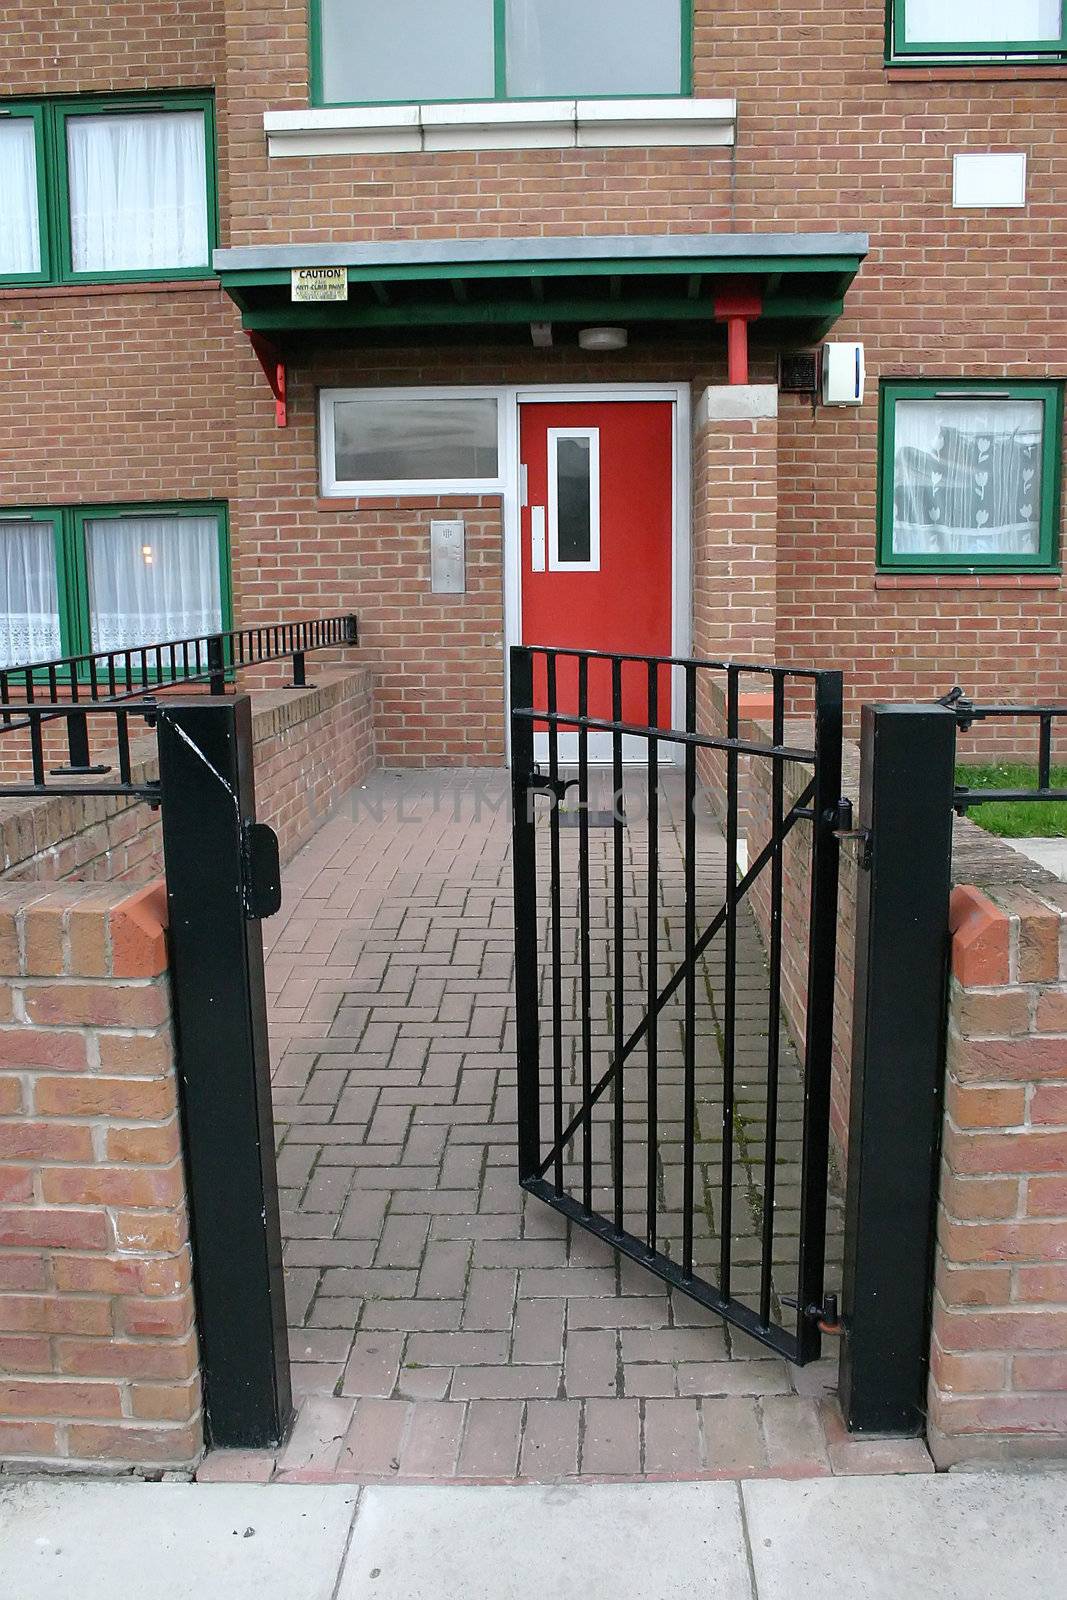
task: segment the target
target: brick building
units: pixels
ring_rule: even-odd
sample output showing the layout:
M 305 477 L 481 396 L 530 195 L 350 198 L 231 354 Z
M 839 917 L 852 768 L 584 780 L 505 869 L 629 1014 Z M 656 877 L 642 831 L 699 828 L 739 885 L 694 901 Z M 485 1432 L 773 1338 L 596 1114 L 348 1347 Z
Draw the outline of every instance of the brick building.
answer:
M 940 694 L 955 681 L 984 697 L 1064 695 L 1058 536 L 1067 309 L 1062 287 L 1067 35 L 1056 0 L 892 0 L 764 6 L 705 0 L 401 0 L 383 12 L 358 0 L 310 0 L 298 0 L 84 1 L 0 6 L 4 59 L 0 129 L 0 510 L 9 662 L 295 614 L 356 610 L 376 680 L 379 752 L 386 763 L 495 762 L 504 756 L 505 640 L 526 639 L 842 666 L 849 700 Z M 815 349 L 825 339 L 864 347 L 867 378 L 863 404 L 828 406 L 777 388 L 780 354 Z M 442 559 L 431 571 L 431 522 Z

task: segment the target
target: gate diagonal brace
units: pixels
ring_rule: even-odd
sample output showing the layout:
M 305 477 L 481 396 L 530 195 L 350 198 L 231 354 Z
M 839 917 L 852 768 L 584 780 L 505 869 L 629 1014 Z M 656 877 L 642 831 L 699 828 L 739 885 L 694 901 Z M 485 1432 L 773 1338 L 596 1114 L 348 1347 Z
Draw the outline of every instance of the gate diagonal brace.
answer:
M 543 1178 L 552 1164 L 587 1120 L 593 1108 L 648 1031 L 651 1010 L 642 1019 L 592 1090 L 588 1103 L 582 1106 L 537 1168 L 536 1178 Z M 783 819 L 780 832 L 774 832 L 737 884 L 734 899 L 735 906 L 741 902 L 778 847 L 782 845 L 797 822 L 811 819 L 811 810 L 805 810 L 814 795 L 815 784 L 812 780 Z M 705 952 L 726 921 L 728 905 L 724 904 L 695 943 L 692 960 L 681 962 L 666 985 L 659 993 L 653 1011 L 658 1015 L 681 985 L 691 967 Z

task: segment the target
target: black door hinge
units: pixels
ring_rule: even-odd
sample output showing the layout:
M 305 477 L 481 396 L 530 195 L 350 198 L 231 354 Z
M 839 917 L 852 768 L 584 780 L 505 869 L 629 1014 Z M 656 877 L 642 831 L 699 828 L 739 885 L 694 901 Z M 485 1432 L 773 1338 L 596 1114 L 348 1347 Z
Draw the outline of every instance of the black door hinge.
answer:
M 834 1293 L 825 1293 L 822 1305 L 811 1304 L 804 1308 L 804 1316 L 807 1321 L 814 1322 L 820 1331 L 827 1335 L 840 1335 L 843 1331 L 843 1323 L 839 1313 L 838 1296 Z M 799 1305 L 795 1296 L 780 1296 L 782 1304 L 795 1308 Z
M 855 828 L 852 801 L 843 797 L 838 803 L 837 814 L 837 824 L 833 830 L 834 837 L 843 845 L 856 845 L 856 860 L 862 871 L 870 870 L 872 859 L 872 834 L 870 828 Z
M 281 872 L 278 836 L 268 824 L 252 822 L 244 825 L 242 831 L 242 873 L 245 915 L 250 920 L 262 920 L 275 914 L 281 909 Z

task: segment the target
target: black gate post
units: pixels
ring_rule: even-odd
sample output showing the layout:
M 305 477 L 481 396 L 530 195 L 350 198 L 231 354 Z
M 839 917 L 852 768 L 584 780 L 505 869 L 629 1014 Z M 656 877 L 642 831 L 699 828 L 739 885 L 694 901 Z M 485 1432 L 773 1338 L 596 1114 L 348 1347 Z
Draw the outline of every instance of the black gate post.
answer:
M 256 847 L 265 835 L 252 827 L 255 813 L 250 699 L 236 698 L 201 698 L 160 704 L 158 727 L 162 818 L 174 994 L 198 1315 L 209 1438 L 216 1446 L 257 1448 L 280 1442 L 292 1414 L 270 1083 L 262 938 L 254 887 Z
M 536 1177 L 540 1156 L 540 1117 L 537 920 L 536 905 L 536 843 L 533 811 L 534 729 L 531 718 L 518 714 L 533 708 L 533 652 L 527 647 L 513 646 L 510 653 L 511 752 L 512 780 L 512 843 L 516 956 L 517 1134 L 520 1183 Z
M 847 1426 L 854 1432 L 918 1434 L 923 1428 L 944 1065 L 956 718 L 950 710 L 934 705 L 865 705 L 862 712 L 860 828 L 868 831 L 869 870 L 859 874 L 850 1124 L 846 1199 L 840 1399 Z

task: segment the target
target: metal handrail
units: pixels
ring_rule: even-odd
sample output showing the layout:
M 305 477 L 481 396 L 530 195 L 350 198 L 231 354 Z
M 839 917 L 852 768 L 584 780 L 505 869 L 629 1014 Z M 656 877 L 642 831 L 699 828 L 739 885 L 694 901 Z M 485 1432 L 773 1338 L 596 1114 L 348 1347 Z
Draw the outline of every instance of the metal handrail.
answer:
M 69 764 L 53 771 L 53 776 L 91 778 L 111 769 L 92 765 L 89 744 L 88 711 L 114 709 L 121 752 L 126 734 L 123 705 L 129 714 L 143 714 L 159 694 L 189 685 L 206 684 L 212 696 L 225 694 L 228 680 L 237 672 L 288 658 L 292 661 L 292 687 L 307 688 L 306 655 L 310 652 L 359 644 L 358 619 L 353 614 L 280 622 L 109 651 L 0 668 L 0 735 L 26 729 L 30 731 L 33 785 L 3 790 L 4 795 L 45 791 L 42 724 L 61 718 L 66 724 Z
M 1014 719 L 1038 721 L 1038 783 L 1036 787 L 997 789 L 955 785 L 953 805 L 959 815 L 964 815 L 971 806 L 988 803 L 1039 800 L 1067 801 L 1067 789 L 1052 787 L 1053 733 L 1055 719 L 1067 719 L 1067 704 L 979 704 L 971 701 L 958 685 L 937 702 L 954 712 L 959 732 L 967 732 L 978 721 Z

